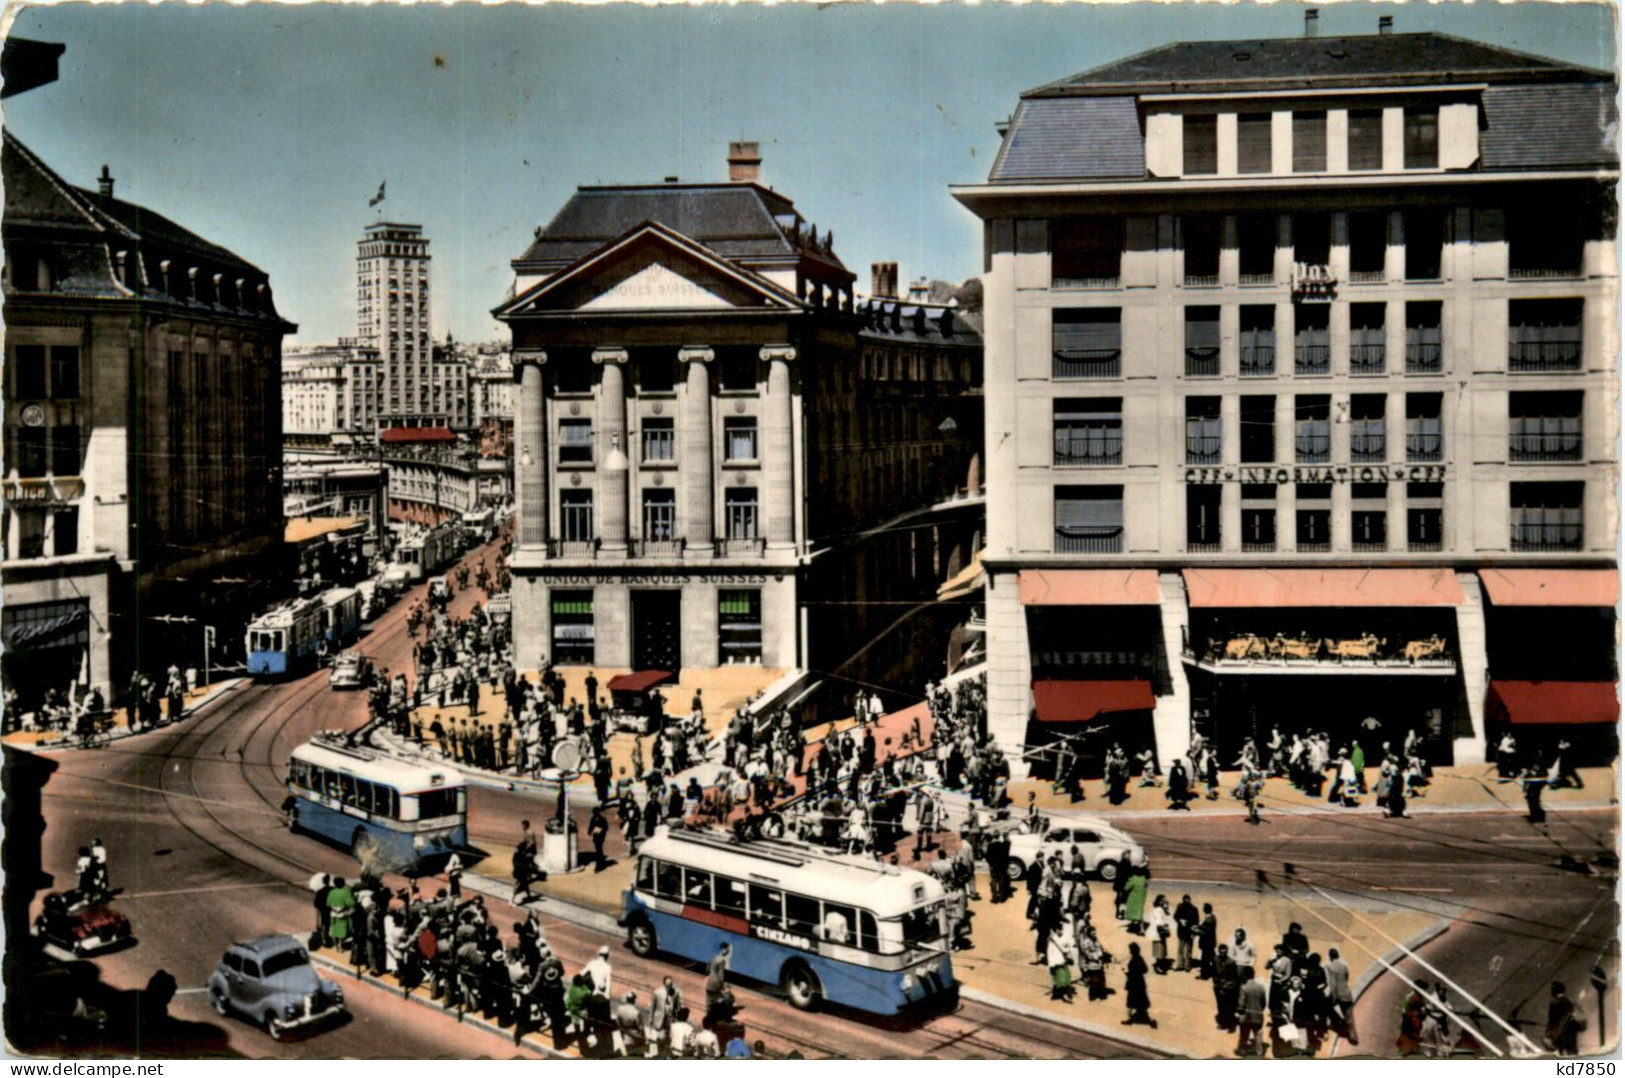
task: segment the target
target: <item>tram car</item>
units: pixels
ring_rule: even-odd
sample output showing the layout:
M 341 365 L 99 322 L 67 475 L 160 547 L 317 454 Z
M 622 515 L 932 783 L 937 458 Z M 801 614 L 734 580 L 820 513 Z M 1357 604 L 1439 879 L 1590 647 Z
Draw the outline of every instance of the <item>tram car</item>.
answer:
M 246 636 L 249 675 L 259 677 L 277 677 L 311 668 L 315 665 L 324 635 L 324 605 L 317 599 L 299 599 L 276 608 L 251 621 Z
M 402 541 L 397 550 L 395 565 L 404 568 L 411 583 L 417 583 L 437 572 L 456 558 L 462 551 L 462 532 L 458 525 L 444 524 L 414 535 Z
M 323 635 L 332 651 L 337 651 L 350 643 L 358 636 L 361 622 L 362 595 L 356 588 L 340 587 L 328 590 L 321 595 L 323 626 Z

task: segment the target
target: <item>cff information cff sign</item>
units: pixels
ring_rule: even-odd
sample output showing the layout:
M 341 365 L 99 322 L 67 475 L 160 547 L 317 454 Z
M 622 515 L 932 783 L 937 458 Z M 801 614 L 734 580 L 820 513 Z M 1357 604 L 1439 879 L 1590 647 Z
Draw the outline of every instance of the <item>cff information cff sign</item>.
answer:
M 1185 480 L 1188 484 L 1220 484 L 1229 482 L 1249 484 L 1426 482 L 1442 482 L 1446 477 L 1446 466 L 1440 465 L 1377 464 L 1368 465 L 1281 466 L 1273 465 L 1197 467 L 1186 469 Z

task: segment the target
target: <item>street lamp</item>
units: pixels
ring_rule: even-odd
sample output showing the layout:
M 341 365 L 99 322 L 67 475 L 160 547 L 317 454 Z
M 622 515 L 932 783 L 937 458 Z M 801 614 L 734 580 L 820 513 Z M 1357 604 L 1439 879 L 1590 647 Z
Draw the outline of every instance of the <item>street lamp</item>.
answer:
M 620 447 L 620 439 L 619 432 L 611 433 L 611 447 L 603 462 L 603 471 L 610 473 L 627 473 L 630 469 L 629 460 Z

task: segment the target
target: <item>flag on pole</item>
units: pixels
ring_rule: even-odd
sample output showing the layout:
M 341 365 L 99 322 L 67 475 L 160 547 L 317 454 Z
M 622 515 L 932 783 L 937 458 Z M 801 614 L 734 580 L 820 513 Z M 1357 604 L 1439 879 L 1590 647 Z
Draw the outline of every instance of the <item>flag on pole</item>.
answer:
M 385 200 L 385 192 L 386 182 L 381 182 L 377 195 L 369 200 L 369 207 L 375 206 Z

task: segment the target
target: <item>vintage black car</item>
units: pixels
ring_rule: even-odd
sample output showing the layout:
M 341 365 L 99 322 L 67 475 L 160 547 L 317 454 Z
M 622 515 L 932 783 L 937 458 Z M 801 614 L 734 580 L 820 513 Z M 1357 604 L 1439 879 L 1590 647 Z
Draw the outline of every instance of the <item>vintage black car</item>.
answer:
M 132 933 L 128 917 L 109 906 L 109 896 L 100 894 L 90 895 L 76 889 L 45 896 L 43 912 L 34 921 L 37 936 L 81 956 L 89 954 L 130 938 Z

